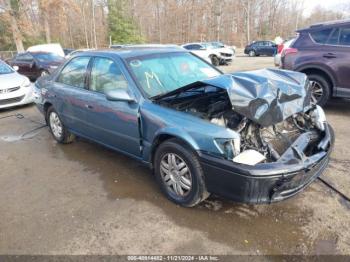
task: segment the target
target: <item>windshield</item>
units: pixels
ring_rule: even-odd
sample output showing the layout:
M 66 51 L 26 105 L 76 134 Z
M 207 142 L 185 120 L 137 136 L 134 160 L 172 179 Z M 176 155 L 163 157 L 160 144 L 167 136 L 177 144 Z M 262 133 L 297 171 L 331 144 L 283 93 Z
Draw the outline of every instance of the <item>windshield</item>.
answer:
M 168 93 L 186 85 L 220 75 L 221 73 L 213 67 L 203 61 L 190 53 L 168 53 L 164 54 L 160 54 L 148 56 L 127 59 L 128 65 L 139 84 L 148 97 L 152 97 Z
M 53 53 L 32 53 L 32 54 L 38 61 L 43 62 L 62 62 L 63 60 L 64 59 L 60 56 Z
M 225 47 L 223 43 L 217 42 L 212 42 L 211 44 L 213 48 L 217 49 L 220 48 L 224 48 Z
M 15 71 L 12 68 L 5 63 L 1 61 L 0 62 L 0 74 L 7 74 L 12 73 Z

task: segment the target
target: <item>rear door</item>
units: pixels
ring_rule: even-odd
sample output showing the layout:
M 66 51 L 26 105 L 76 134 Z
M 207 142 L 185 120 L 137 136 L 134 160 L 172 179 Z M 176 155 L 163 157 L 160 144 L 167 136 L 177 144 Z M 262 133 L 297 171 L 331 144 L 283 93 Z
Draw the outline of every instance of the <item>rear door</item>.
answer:
M 126 79 L 120 68 L 120 64 L 110 58 L 102 57 L 95 57 L 92 62 L 89 76 L 89 94 L 85 96 L 86 106 L 86 117 L 88 125 L 88 131 L 91 138 L 108 146 L 137 157 L 141 156 L 140 145 L 140 134 L 138 116 L 139 108 L 139 104 L 135 102 L 130 103 L 122 101 L 110 101 L 106 99 L 105 92 L 114 89 L 124 89 L 133 96 Z
M 337 84 L 336 91 L 338 96 L 350 96 L 350 26 L 344 27 L 335 28 L 332 34 L 327 43 L 327 51 L 322 55 L 330 62 L 328 62 L 332 68 L 336 72 L 337 80 Z

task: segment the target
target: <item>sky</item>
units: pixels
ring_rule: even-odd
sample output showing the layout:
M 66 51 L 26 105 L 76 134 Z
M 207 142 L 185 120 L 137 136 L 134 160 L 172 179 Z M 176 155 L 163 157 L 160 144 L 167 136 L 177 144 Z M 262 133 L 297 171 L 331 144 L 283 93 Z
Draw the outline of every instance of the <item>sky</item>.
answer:
M 342 6 L 350 6 L 350 0 L 305 0 L 304 3 L 305 8 L 305 12 L 304 14 L 306 15 L 310 14 L 314 7 L 320 6 L 329 9 L 333 9 L 336 11 L 342 10 Z

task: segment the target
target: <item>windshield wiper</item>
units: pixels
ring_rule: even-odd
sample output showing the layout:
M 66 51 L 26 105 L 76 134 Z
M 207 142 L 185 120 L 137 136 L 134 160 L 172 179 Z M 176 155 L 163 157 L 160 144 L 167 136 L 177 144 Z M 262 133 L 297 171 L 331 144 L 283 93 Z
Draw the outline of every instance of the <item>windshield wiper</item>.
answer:
M 191 89 L 194 88 L 202 86 L 202 83 L 199 81 L 197 81 L 179 88 L 169 92 L 163 93 L 149 98 L 153 100 L 158 100 L 175 95 L 177 97 L 182 93 Z

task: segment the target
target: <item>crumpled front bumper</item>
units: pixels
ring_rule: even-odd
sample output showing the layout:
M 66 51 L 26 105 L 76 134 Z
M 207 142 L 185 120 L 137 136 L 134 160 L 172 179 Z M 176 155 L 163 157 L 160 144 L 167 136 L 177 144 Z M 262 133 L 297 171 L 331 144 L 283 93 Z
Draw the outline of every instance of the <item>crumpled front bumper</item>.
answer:
M 306 135 L 295 141 L 288 151 L 281 157 L 280 161 L 273 163 L 259 164 L 255 166 L 244 165 L 211 156 L 199 151 L 200 160 L 204 173 L 207 190 L 212 193 L 240 202 L 256 204 L 269 203 L 283 200 L 293 196 L 305 188 L 321 175 L 328 165 L 334 142 L 334 133 L 332 128 L 328 125 L 325 131 L 324 137 L 319 146 L 329 145 L 324 150 L 322 149 L 316 154 L 307 157 L 300 152 L 305 149 L 310 141 Z

